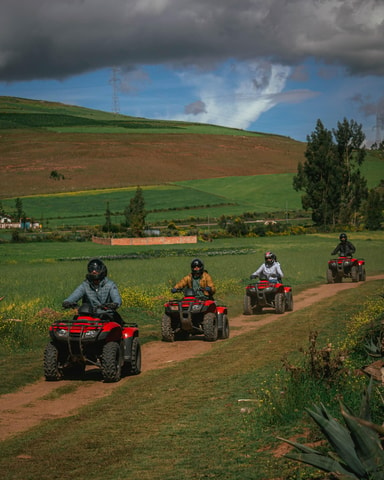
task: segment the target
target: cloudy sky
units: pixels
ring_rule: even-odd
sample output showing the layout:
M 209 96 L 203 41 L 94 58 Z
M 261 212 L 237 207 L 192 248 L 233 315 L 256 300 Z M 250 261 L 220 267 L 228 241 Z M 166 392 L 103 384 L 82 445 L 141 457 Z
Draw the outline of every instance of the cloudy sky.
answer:
M 317 119 L 321 119 L 327 128 L 333 128 L 344 118 L 353 119 L 363 124 L 368 141 L 384 140 L 384 0 L 0 0 L 0 95 L 46 100 L 148 118 L 173 119 L 215 124 L 284 135 L 303 141 L 314 130 Z

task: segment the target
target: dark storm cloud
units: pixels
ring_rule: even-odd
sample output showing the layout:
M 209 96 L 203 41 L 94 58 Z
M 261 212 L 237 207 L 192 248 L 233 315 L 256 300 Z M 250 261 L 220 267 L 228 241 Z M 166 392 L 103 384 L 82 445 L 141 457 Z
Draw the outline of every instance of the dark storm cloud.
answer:
M 190 104 L 186 106 L 185 105 L 184 111 L 186 114 L 197 115 L 202 113 L 206 113 L 207 111 L 205 103 L 201 101 L 197 101 L 195 102 Z
M 207 70 L 226 59 L 247 60 L 262 58 L 288 65 L 295 65 L 307 57 L 314 57 L 326 63 L 343 65 L 353 74 L 384 75 L 384 2 L 377 0 L 196 0 L 46 0 L 2 0 L 0 8 L 0 81 L 14 81 L 40 79 L 58 79 L 106 67 L 116 66 L 134 70 L 136 65 L 149 64 L 166 64 L 172 66 L 195 66 Z

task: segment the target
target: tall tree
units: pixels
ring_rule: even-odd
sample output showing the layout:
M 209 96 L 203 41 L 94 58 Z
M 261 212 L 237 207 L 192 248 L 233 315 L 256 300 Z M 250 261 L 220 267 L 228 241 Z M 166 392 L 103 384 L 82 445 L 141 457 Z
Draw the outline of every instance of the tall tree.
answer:
M 138 185 L 135 195 L 131 198 L 128 210 L 126 208 L 125 213 L 127 223 L 131 229 L 132 233 L 136 236 L 142 236 L 145 225 L 146 212 L 145 209 L 145 203 L 142 189 Z
M 15 214 L 14 214 L 17 220 L 23 220 L 25 217 L 26 216 L 23 209 L 23 204 L 21 199 L 20 198 L 16 198 L 15 203 Z
M 296 191 L 304 191 L 302 198 L 303 208 L 307 210 L 311 209 L 313 222 L 318 225 L 326 225 L 340 223 L 353 223 L 362 201 L 367 195 L 366 180 L 361 176 L 360 167 L 365 157 L 365 150 L 363 145 L 365 137 L 361 126 L 354 121 L 348 122 L 345 118 L 342 123 L 338 122 L 338 128 L 331 131 L 325 128 L 321 121 L 317 121 L 315 130 L 307 138 L 307 148 L 305 154 L 306 159 L 304 163 L 299 162 L 297 175 L 293 178 L 293 186 Z
M 342 175 L 340 184 L 341 190 L 341 199 L 339 213 L 339 219 L 342 224 L 355 223 L 355 218 L 363 200 L 367 198 L 368 194 L 367 182 L 361 173 L 360 168 L 365 159 L 366 151 L 364 146 L 365 136 L 362 130 L 362 126 L 358 124 L 353 120 L 349 121 L 344 118 L 343 122 L 338 122 L 337 127 L 333 132 L 336 142 L 337 159 Z
M 302 205 L 305 210 L 312 210 L 312 218 L 315 224 L 320 225 L 326 225 L 336 222 L 335 214 L 337 211 L 340 200 L 340 192 L 337 180 L 338 176 L 334 145 L 331 131 L 325 128 L 322 122 L 318 120 L 314 132 L 307 136 L 307 148 L 305 152 L 306 162 L 299 162 L 297 175 L 293 179 L 293 186 L 296 191 L 304 191 L 302 198 Z
M 109 202 L 107 202 L 107 205 L 105 213 L 105 224 L 104 229 L 109 232 L 111 231 L 112 224 L 111 217 L 111 212 L 109 204 Z

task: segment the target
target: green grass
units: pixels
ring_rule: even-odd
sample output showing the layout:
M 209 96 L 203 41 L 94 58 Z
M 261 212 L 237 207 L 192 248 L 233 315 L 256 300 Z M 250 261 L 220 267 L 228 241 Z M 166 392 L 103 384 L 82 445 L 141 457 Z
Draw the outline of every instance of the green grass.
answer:
M 147 186 L 142 187 L 148 223 L 155 225 L 165 221 L 181 220 L 190 221 L 197 218 L 211 222 L 223 215 L 240 215 L 246 212 L 258 212 L 266 217 L 276 212 L 289 212 L 291 217 L 295 217 L 295 211 L 301 210 L 301 192 L 296 192 L 292 187 L 293 174 L 286 174 L 228 177 L 185 181 L 172 184 Z M 95 225 L 103 225 L 105 221 L 105 213 L 108 205 L 111 212 L 113 224 L 124 223 L 125 219 L 123 213 L 136 191 L 136 187 L 100 190 L 21 197 L 24 210 L 27 216 L 39 221 L 50 228 Z M 376 186 L 381 178 L 384 178 L 384 161 L 370 155 L 362 170 L 367 178 L 369 188 Z M 10 213 L 15 210 L 15 198 L 9 198 L 1 201 L 3 208 Z
M 216 301 L 227 305 L 231 316 L 242 313 L 243 293 L 250 275 L 263 260 L 265 250 L 274 250 L 282 264 L 286 283 L 291 285 L 295 294 L 309 286 L 325 282 L 325 274 L 330 252 L 337 242 L 336 236 L 323 234 L 285 237 L 227 239 L 193 245 L 169 247 L 161 246 L 151 249 L 147 247 L 106 247 L 87 242 L 12 244 L 4 244 L 0 246 L 2 254 L 0 258 L 2 273 L 0 280 L 0 295 L 6 295 L 0 306 L 0 318 L 19 318 L 23 323 L 13 323 L 5 330 L 0 327 L 0 352 L 4 362 L 0 368 L 3 384 L 19 386 L 25 376 L 25 372 L 11 369 L 6 360 L 9 353 L 16 350 L 21 355 L 26 348 L 40 351 L 46 339 L 50 316 L 43 311 L 48 308 L 60 314 L 62 301 L 85 277 L 85 267 L 89 257 L 98 256 L 105 258 L 110 277 L 117 283 L 125 300 L 121 310 L 122 316 L 128 321 L 134 321 L 139 324 L 142 343 L 160 339 L 159 324 L 163 309 L 163 303 L 171 296 L 170 289 L 189 269 L 192 258 L 199 256 L 214 279 L 218 289 Z M 384 272 L 384 258 L 380 254 L 383 238 L 383 232 L 368 232 L 349 235 L 357 249 L 358 257 L 365 257 L 368 276 Z M 34 379 L 36 364 L 28 366 Z
M 313 479 L 318 477 L 313 469 L 300 467 L 274 454 L 281 443 L 276 436 L 295 437 L 305 442 L 319 439 L 316 432 L 309 433 L 310 424 L 302 410 L 321 399 L 333 414 L 338 410 L 337 390 L 314 388 L 311 382 L 301 384 L 297 391 L 290 390 L 281 368 L 281 358 L 285 353 L 298 359 L 300 348 L 307 348 L 309 330 L 315 328 L 321 332 L 320 341 L 324 343 L 334 339 L 335 323 L 339 334 L 343 331 L 350 317 L 360 307 L 356 302 L 356 288 L 297 312 L 293 312 L 262 328 L 244 335 L 214 344 L 210 352 L 196 358 L 133 377 L 113 391 L 111 395 L 83 408 L 75 415 L 62 419 L 50 420 L 12 439 L 2 442 L 0 465 L 4 480 L 66 479 L 73 478 L 104 480 L 134 479 L 153 480 L 166 480 L 216 478 L 223 480 L 262 480 L 268 478 Z M 270 393 L 281 388 L 288 395 L 297 395 L 288 399 L 294 407 L 281 412 L 273 408 L 281 405 Z M 380 282 L 360 284 L 358 288 L 360 304 L 380 290 Z M 254 399 L 256 403 L 240 403 L 238 399 Z M 352 398 L 356 405 L 359 394 L 357 390 Z M 68 391 L 60 389 L 63 400 Z
M 109 133 L 174 133 L 186 133 L 216 135 L 256 136 L 261 134 L 238 129 L 212 125 L 184 122 L 155 120 L 128 116 L 56 103 L 0 96 L 0 129 L 7 130 L 39 128 L 59 133 L 94 133 L 98 134 Z

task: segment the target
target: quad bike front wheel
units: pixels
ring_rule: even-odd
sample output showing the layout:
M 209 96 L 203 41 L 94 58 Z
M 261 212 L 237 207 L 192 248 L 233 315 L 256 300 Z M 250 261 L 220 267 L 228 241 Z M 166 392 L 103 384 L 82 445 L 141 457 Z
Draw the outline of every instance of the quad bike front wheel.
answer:
M 161 327 L 162 340 L 168 342 L 174 342 L 175 340 L 175 336 L 174 332 L 172 328 L 172 324 L 170 316 L 166 314 L 164 314 L 162 318 Z
M 215 314 L 210 312 L 204 315 L 203 324 L 204 336 L 204 340 L 212 342 L 217 340 L 218 336 L 218 327 L 217 318 Z
M 358 268 L 357 266 L 353 266 L 351 269 L 351 274 L 352 282 L 358 282 L 359 280 L 359 273 Z
M 327 283 L 329 284 L 334 283 L 334 276 L 332 270 L 329 268 L 328 267 L 326 275 L 327 279 Z
M 138 375 L 141 371 L 141 348 L 138 337 L 135 337 L 132 342 L 131 358 L 130 365 L 130 374 L 133 375 Z
M 288 292 L 286 295 L 286 311 L 293 311 L 293 297 L 292 292 Z
M 44 373 L 46 381 L 56 381 L 60 379 L 62 375 L 59 366 L 59 352 L 56 346 L 51 342 L 47 344 L 44 353 Z
M 275 296 L 275 312 L 278 314 L 283 314 L 285 311 L 285 297 L 284 293 L 277 293 Z
M 366 279 L 366 271 L 364 267 L 362 267 L 360 274 L 360 281 L 365 281 Z
M 101 363 L 102 374 L 105 382 L 118 382 L 121 377 L 121 360 L 122 354 L 120 344 L 116 342 L 112 341 L 105 344 L 103 348 L 102 354 Z
M 252 314 L 252 310 L 251 297 L 248 295 L 244 295 L 243 308 L 243 314 L 246 315 L 250 315 Z
M 229 338 L 230 333 L 229 324 L 228 318 L 226 314 L 219 314 L 218 317 L 220 327 L 218 333 L 218 338 L 225 339 Z

